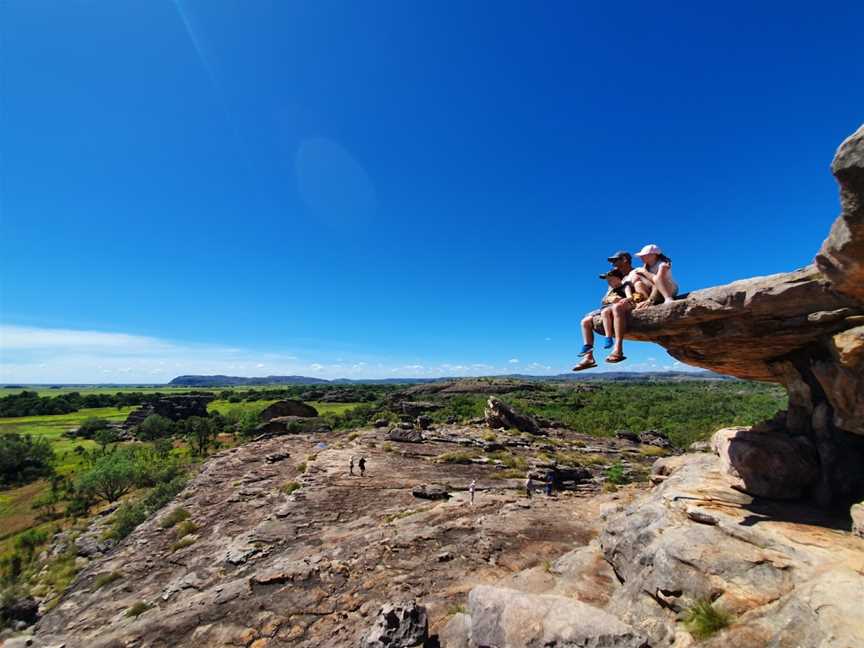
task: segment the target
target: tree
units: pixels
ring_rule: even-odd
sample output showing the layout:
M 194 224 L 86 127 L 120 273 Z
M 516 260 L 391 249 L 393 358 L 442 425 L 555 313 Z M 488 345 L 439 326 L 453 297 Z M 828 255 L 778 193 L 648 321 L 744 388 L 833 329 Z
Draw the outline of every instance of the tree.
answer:
M 186 438 L 194 454 L 199 455 L 205 455 L 210 446 L 214 444 L 218 432 L 210 419 L 201 417 L 190 417 L 184 421 L 186 432 Z
M 112 443 L 116 443 L 119 439 L 116 429 L 112 427 L 98 429 L 94 436 L 95 441 L 99 444 L 104 452 L 107 446 Z
M 21 435 L 17 433 L 5 433 L 0 435 L 0 486 L 6 486 L 26 483 L 44 477 L 50 477 L 54 471 L 53 465 L 55 458 L 49 443 L 46 439 L 39 437 L 35 438 L 30 435 Z
M 145 418 L 137 428 L 137 435 L 143 440 L 153 440 L 169 436 L 175 433 L 175 424 L 169 419 L 157 414 L 151 414 Z
M 106 429 L 110 426 L 110 422 L 105 419 L 97 417 L 88 417 L 82 422 L 75 435 L 87 438 L 93 438 L 98 431 Z
M 117 452 L 110 454 L 104 455 L 95 460 L 91 469 L 82 476 L 79 485 L 80 490 L 93 492 L 97 496 L 109 502 L 115 502 L 133 487 L 135 480 L 135 467 L 127 453 Z

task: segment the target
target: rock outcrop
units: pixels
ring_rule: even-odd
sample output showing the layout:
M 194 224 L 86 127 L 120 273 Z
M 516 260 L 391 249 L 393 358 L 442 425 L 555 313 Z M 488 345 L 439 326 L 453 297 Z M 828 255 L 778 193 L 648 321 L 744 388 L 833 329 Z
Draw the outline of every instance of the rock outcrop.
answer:
M 152 403 L 144 405 L 138 409 L 131 412 L 123 424 L 124 428 L 129 429 L 139 424 L 150 415 L 155 414 L 176 421 L 195 416 L 204 417 L 208 416 L 207 404 L 215 398 L 210 394 L 191 394 L 189 395 L 179 395 L 162 397 Z
M 319 413 L 314 407 L 298 400 L 289 399 L 274 402 L 263 410 L 260 415 L 260 419 L 265 422 L 278 417 L 294 416 L 292 417 L 318 417 Z
M 629 506 L 610 514 L 599 542 L 620 583 L 605 609 L 649 636 L 652 645 L 670 645 L 680 632 L 679 617 L 697 600 L 708 600 L 732 615 L 732 625 L 699 646 L 713 647 L 761 648 L 765 646 L 843 647 L 864 644 L 864 621 L 857 610 L 864 595 L 864 540 L 839 530 L 844 520 L 803 503 L 760 500 L 732 489 L 718 457 L 702 453 L 662 459 L 654 467 L 666 476 L 661 485 Z
M 789 394 L 789 406 L 784 425 L 786 434 L 806 439 L 819 457 L 819 473 L 809 493 L 822 503 L 850 503 L 864 496 L 864 334 L 864 126 L 840 145 L 831 168 L 840 186 L 841 212 L 812 265 L 791 272 L 742 280 L 727 285 L 694 291 L 671 303 L 649 307 L 632 313 L 627 338 L 650 341 L 664 346 L 673 357 L 685 363 L 746 379 L 784 384 Z
M 493 396 L 488 399 L 485 411 L 485 422 L 491 428 L 495 429 L 506 428 L 504 429 L 512 428 L 532 434 L 541 434 L 542 430 L 536 420 L 532 417 L 517 411 L 499 399 Z
M 428 645 L 428 623 L 426 609 L 412 600 L 403 602 L 386 604 L 379 613 L 372 628 L 361 642 L 361 648 L 422 648 Z

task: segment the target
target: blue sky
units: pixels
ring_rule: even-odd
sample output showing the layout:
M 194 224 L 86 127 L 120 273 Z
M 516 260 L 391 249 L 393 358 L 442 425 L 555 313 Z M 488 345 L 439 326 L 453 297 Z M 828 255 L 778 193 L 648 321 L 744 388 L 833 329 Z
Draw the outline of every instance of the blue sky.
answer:
M 610 252 L 656 242 L 668 250 L 683 290 L 799 267 L 811 261 L 839 208 L 829 164 L 835 149 L 864 119 L 864 68 L 860 47 L 863 3 L 638 3 L 418 2 L 62 1 L 6 0 L 0 6 L 0 270 L 0 382 L 160 382 L 182 373 L 283 374 L 362 377 L 565 372 L 577 358 L 580 316 L 598 302 L 603 286 L 596 277 Z M 632 343 L 621 371 L 674 366 L 660 347 Z

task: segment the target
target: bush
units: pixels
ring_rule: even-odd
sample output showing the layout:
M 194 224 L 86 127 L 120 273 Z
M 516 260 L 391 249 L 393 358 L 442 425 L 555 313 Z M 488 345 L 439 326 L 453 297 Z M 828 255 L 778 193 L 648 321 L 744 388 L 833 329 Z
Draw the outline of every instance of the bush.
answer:
M 139 438 L 146 441 L 153 440 L 173 435 L 175 431 L 175 424 L 168 418 L 155 414 L 151 414 L 144 419 L 137 427 L 136 433 Z
M 127 609 L 124 616 L 131 617 L 138 617 L 152 606 L 148 603 L 139 601 L 134 604 Z
M 727 627 L 731 621 L 731 616 L 726 612 L 713 606 L 711 602 L 705 599 L 700 599 L 693 603 L 687 610 L 684 617 L 685 628 L 697 639 L 702 640 Z
M 625 467 L 620 462 L 616 462 L 606 469 L 606 482 L 616 485 L 623 485 L 629 483 L 629 479 L 626 473 Z
M 175 530 L 175 534 L 178 540 L 186 536 L 191 535 L 198 531 L 198 527 L 192 520 L 186 519 L 178 524 Z
M 112 571 L 110 572 L 105 572 L 97 575 L 94 580 L 92 589 L 97 590 L 109 584 L 121 579 L 123 577 L 121 573 L 116 571 Z
M 188 519 L 190 515 L 188 511 L 181 507 L 180 507 L 174 509 L 160 520 L 160 526 L 164 529 L 170 528 L 175 525 Z
M 75 434 L 78 436 L 90 439 L 93 438 L 98 431 L 109 428 L 110 424 L 108 420 L 98 417 L 88 417 L 81 423 Z
M 47 542 L 49 538 L 49 534 L 45 529 L 31 528 L 17 536 L 14 543 L 15 549 L 21 553 L 26 563 L 31 561 L 37 547 Z
M 195 543 L 195 538 L 188 536 L 184 536 L 184 537 L 175 542 L 170 546 L 170 550 L 172 553 L 189 546 Z
M 0 437 L 0 487 L 5 487 L 27 483 L 37 479 L 53 475 L 55 457 L 48 441 L 43 438 L 35 438 L 30 435 L 21 435 L 17 433 L 2 433 Z
M 298 482 L 294 481 L 290 481 L 292 482 L 288 482 L 281 487 L 282 492 L 289 495 L 300 488 L 302 487 Z
M 140 524 L 146 520 L 148 516 L 148 512 L 145 506 L 140 502 L 122 504 L 115 514 L 111 528 L 107 534 L 108 537 L 118 542 L 127 536 Z
M 472 463 L 472 460 L 478 458 L 479 454 L 476 450 L 461 450 L 459 451 L 453 451 L 444 453 L 436 457 L 435 461 L 439 463 L 453 463 L 468 464 Z
M 118 434 L 116 429 L 109 427 L 101 428 L 94 433 L 94 439 L 104 451 L 107 446 L 118 441 Z

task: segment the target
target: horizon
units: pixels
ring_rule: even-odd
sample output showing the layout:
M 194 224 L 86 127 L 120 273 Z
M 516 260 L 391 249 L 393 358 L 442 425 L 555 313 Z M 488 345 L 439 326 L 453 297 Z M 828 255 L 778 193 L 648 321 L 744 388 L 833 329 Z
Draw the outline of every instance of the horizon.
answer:
M 9 0 L 0 6 L 2 96 L 0 106 L 0 384 L 164 384 L 176 375 L 298 375 L 326 379 L 566 374 L 581 345 L 579 319 L 599 304 L 607 255 L 657 242 L 672 258 L 682 292 L 809 265 L 839 210 L 837 187 L 828 167 L 837 145 L 862 123 L 864 67 L 854 64 L 864 5 L 841 2 L 809 11 L 743 3 L 715 7 L 620 5 L 612 7 L 479 2 L 440 7 L 393 2 L 248 5 L 187 0 L 131 6 L 103 1 L 44 9 L 23 0 Z M 592 372 L 700 371 L 675 360 L 657 345 L 627 341 L 627 361 Z

